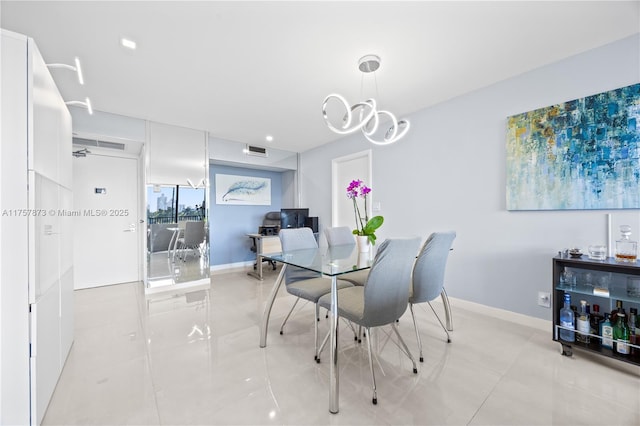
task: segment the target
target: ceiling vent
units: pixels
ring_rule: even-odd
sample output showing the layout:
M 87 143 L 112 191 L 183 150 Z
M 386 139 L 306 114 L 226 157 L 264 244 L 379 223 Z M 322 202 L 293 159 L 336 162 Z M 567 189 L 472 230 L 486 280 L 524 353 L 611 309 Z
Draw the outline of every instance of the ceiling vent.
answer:
M 264 157 L 268 157 L 267 149 L 263 147 L 248 145 L 247 143 L 246 147 L 245 152 L 248 156 L 249 155 Z
M 79 145 L 93 147 L 112 149 L 124 151 L 125 149 L 125 144 L 121 143 L 109 142 L 92 139 L 79 138 L 73 137 L 73 145 Z

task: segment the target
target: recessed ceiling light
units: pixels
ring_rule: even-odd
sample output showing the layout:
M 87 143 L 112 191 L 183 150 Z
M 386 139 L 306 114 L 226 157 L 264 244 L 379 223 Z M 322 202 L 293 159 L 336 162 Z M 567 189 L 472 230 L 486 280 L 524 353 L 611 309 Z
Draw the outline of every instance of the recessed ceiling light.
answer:
M 267 135 L 265 139 L 268 142 L 272 142 L 273 140 L 273 136 L 271 135 Z
M 121 45 L 132 50 L 135 50 L 137 45 L 135 41 L 130 40 L 126 38 L 121 38 Z

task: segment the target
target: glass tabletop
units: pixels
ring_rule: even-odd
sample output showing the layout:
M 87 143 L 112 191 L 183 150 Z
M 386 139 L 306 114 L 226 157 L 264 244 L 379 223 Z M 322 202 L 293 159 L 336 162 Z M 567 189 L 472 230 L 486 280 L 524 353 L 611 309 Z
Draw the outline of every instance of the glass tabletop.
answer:
M 372 252 L 358 252 L 356 245 L 339 245 L 328 248 L 320 248 L 295 250 L 277 253 L 269 253 L 261 255 L 263 258 L 321 273 L 327 276 L 335 276 L 351 272 L 370 268 L 373 260 L 373 256 Z

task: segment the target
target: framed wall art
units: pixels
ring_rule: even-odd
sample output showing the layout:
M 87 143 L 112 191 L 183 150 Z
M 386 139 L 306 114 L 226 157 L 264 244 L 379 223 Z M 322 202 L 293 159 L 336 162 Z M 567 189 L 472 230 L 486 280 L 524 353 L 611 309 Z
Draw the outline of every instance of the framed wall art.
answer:
M 271 179 L 267 178 L 244 176 L 220 174 L 215 174 L 216 204 L 220 204 L 235 205 L 239 204 L 250 205 L 271 205 Z
M 506 202 L 508 210 L 610 209 L 640 209 L 640 83 L 629 86 L 507 117 L 506 166 Z

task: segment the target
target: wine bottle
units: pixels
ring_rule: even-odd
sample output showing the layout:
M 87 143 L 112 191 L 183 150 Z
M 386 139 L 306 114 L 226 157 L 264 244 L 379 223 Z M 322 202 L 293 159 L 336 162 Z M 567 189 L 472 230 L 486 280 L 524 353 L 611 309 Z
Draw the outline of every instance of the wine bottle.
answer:
M 617 315 L 619 312 L 623 314 L 626 314 L 624 310 L 622 301 L 617 299 L 616 304 L 616 309 L 612 310 L 610 316 L 610 321 L 614 327 L 617 322 Z
M 629 331 L 629 340 L 632 345 L 638 345 L 638 337 L 636 333 L 637 332 L 636 328 L 637 316 L 637 308 L 630 308 L 629 311 L 628 325 Z M 630 349 L 630 354 L 634 355 L 640 352 L 635 347 L 631 346 Z
M 629 329 L 626 320 L 626 315 L 622 313 L 617 313 L 617 322 L 613 329 L 615 342 L 615 349 L 618 354 L 625 355 L 629 355 L 630 350 L 629 343 Z
M 584 300 L 580 300 L 580 310 L 576 321 L 577 323 L 577 327 L 578 332 L 576 337 L 577 341 L 583 343 L 588 344 L 590 341 L 590 335 L 589 337 L 590 329 L 590 321 L 589 314 L 587 311 L 587 302 Z
M 591 334 L 598 335 L 600 334 L 600 322 L 603 322 L 603 317 L 600 313 L 600 306 L 597 304 L 592 304 L 592 311 L 590 315 L 591 329 Z

